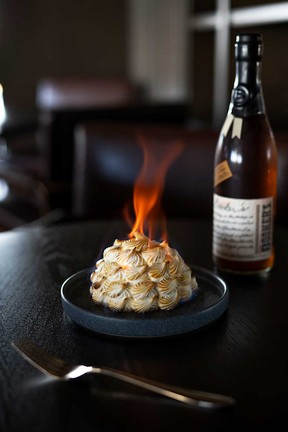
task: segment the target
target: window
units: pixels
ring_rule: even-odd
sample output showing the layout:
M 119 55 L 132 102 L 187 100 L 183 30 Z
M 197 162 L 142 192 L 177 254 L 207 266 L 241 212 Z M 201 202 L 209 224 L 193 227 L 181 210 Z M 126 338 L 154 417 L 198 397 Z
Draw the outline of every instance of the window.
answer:
M 191 71 L 189 75 L 191 79 L 190 85 L 193 103 L 193 113 L 196 118 L 206 124 L 212 125 L 218 128 L 222 125 L 228 108 L 234 77 L 234 54 L 233 47 L 236 34 L 247 32 L 262 32 L 264 43 L 263 74 L 263 84 L 266 106 L 273 129 L 287 129 L 288 83 L 288 59 L 283 50 L 288 44 L 288 2 L 251 0 L 219 0 L 204 2 L 200 0 L 190 0 L 190 18 L 189 22 L 190 36 L 190 45 L 193 58 L 190 63 Z

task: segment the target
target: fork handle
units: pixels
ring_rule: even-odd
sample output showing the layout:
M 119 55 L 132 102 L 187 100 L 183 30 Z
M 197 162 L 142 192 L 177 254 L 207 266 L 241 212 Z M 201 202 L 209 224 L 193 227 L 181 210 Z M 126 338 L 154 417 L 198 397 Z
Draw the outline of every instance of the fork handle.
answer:
M 223 395 L 200 391 L 181 388 L 164 384 L 133 375 L 126 372 L 120 371 L 110 368 L 91 368 L 91 372 L 98 373 L 126 382 L 139 387 L 161 395 L 198 408 L 210 409 L 221 408 L 235 405 L 236 403 L 235 399 L 231 397 Z

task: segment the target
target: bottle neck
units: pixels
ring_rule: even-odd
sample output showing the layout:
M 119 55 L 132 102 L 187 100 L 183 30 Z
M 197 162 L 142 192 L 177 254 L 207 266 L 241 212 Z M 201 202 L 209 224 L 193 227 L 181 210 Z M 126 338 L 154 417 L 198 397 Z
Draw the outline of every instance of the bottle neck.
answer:
M 261 62 L 257 61 L 247 61 L 242 60 L 240 61 L 236 61 L 236 69 L 235 78 L 229 110 L 235 117 L 245 117 L 256 114 L 260 114 L 265 112 L 265 107 L 262 89 L 261 74 Z

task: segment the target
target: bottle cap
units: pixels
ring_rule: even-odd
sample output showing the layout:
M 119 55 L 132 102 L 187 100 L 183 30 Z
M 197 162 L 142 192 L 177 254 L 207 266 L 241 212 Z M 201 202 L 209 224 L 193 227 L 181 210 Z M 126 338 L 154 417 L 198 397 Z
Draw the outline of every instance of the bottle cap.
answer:
M 258 61 L 262 59 L 263 51 L 263 46 L 262 35 L 257 33 L 253 34 L 240 34 L 236 36 L 235 51 L 235 60 L 244 60 L 248 61 L 251 60 Z

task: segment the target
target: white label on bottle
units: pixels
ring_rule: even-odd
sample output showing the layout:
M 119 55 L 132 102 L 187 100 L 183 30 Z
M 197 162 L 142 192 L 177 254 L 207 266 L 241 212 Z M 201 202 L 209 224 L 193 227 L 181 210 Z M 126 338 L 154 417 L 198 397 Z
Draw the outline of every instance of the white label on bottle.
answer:
M 240 139 L 241 139 L 242 130 L 243 122 L 243 118 L 236 117 L 232 114 L 228 114 L 226 118 L 223 126 L 220 133 L 226 136 L 232 124 L 233 124 L 232 133 L 231 137 L 233 138 L 236 137 Z
M 273 197 L 261 199 L 236 199 L 224 197 L 214 194 L 213 225 L 213 254 L 221 258 L 238 261 L 254 261 L 268 258 L 272 252 L 273 218 Z

